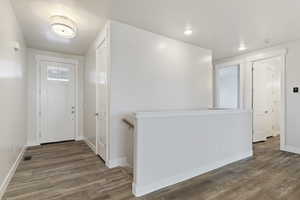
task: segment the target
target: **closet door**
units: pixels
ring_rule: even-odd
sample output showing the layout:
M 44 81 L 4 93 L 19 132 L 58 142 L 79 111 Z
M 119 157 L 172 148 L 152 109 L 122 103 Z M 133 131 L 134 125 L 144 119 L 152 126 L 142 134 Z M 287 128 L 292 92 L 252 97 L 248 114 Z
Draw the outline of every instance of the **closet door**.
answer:
M 107 57 L 107 50 L 106 43 L 107 42 L 103 41 L 96 51 L 96 64 L 97 62 L 96 69 L 97 78 L 96 89 L 96 117 L 97 115 L 96 130 L 97 134 L 96 145 L 98 155 L 99 155 L 105 162 L 107 158 L 108 146 L 108 77 L 107 70 L 108 66 Z

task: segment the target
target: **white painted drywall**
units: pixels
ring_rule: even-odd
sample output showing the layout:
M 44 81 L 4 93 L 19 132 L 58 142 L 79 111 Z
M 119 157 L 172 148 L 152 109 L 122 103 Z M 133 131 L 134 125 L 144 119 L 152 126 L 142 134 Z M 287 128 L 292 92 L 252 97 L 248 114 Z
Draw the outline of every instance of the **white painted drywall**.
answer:
M 111 127 L 111 134 L 110 155 L 112 160 L 128 156 L 126 154 L 132 142 L 131 134 L 129 134 L 127 125 L 121 122 L 123 118 L 132 112 L 150 110 L 185 109 L 197 109 L 203 107 L 212 107 L 212 51 L 162 36 L 124 24 L 114 21 L 110 23 L 111 41 L 111 102 L 110 100 L 111 117 L 110 121 Z
M 293 87 L 300 87 L 300 77 L 299 79 L 300 71 L 300 56 L 300 40 L 298 40 L 270 48 L 257 51 L 247 54 L 241 56 L 224 59 L 215 61 L 215 64 L 218 64 L 226 62 L 234 62 L 241 63 L 242 75 L 242 79 L 244 86 L 244 94 L 242 100 L 245 108 L 249 103 L 246 99 L 250 99 L 249 85 L 250 81 L 250 73 L 251 73 L 246 64 L 247 58 L 257 55 L 262 55 L 269 52 L 279 51 L 283 49 L 287 49 L 286 62 L 286 119 L 286 124 L 285 145 L 285 150 L 291 151 L 296 153 L 300 153 L 300 123 L 299 125 L 300 117 L 300 93 L 293 93 Z
M 79 114 L 78 118 L 79 126 L 79 138 L 83 136 L 83 102 L 84 72 L 84 57 L 80 56 L 70 55 L 52 52 L 33 49 L 28 49 L 27 64 L 28 62 L 28 138 L 27 142 L 29 146 L 38 145 L 37 130 L 37 124 L 38 122 L 36 112 L 37 112 L 36 108 L 37 100 L 37 74 L 36 57 L 37 55 L 54 57 L 61 58 L 79 60 L 78 80 L 79 94 L 78 103 L 79 107 L 78 110 Z
M 102 41 L 104 37 L 108 36 L 108 43 L 110 51 L 111 71 L 107 76 L 111 76 L 110 103 L 110 147 L 109 162 L 116 163 L 127 158 L 131 160 L 131 153 L 129 153 L 132 146 L 132 133 L 122 121 L 125 116 L 134 112 L 144 110 L 188 109 L 208 108 L 212 106 L 212 52 L 208 50 L 176 40 L 175 40 L 118 22 L 113 21 L 106 25 L 105 29 L 101 32 L 96 40 L 91 46 L 89 51 L 86 55 L 85 78 L 85 113 L 84 136 L 90 139 L 92 143 L 95 143 L 95 128 L 94 115 L 96 111 L 95 106 L 95 72 L 96 68 L 95 63 L 95 53 L 97 45 Z
M 23 149 L 26 143 L 27 131 L 27 90 L 26 48 L 20 28 L 13 11 L 9 0 L 2 0 L 0 3 L 0 17 L 3 21 L 0 28 L 0 108 L 0 128 L 1 132 L 0 149 L 0 200 L 3 192 L 5 179 L 8 175 L 9 171 L 13 166 L 18 156 Z M 19 51 L 14 51 L 15 42 L 19 42 L 20 46 Z
M 136 196 L 140 196 L 193 177 L 223 166 L 230 163 L 252 156 L 252 131 L 251 127 L 252 115 L 250 111 L 232 110 L 208 110 L 196 111 L 168 112 L 154 112 L 136 113 L 136 117 L 134 139 L 135 154 L 134 159 L 134 174 L 133 191 Z
M 300 26 L 298 22 L 300 15 L 299 11 L 300 5 L 300 1 L 248 0 L 232 0 L 228 1 L 210 0 L 132 0 L 128 1 L 124 0 L 110 0 L 111 4 L 111 19 L 119 20 L 137 27 L 143 28 L 153 32 L 162 34 L 170 37 L 189 42 L 212 49 L 215 57 L 222 58 L 237 55 L 243 53 L 238 50 L 239 46 L 245 43 L 248 51 L 264 48 L 271 43 L 272 45 L 294 40 L 299 38 Z M 187 38 L 183 33 L 186 26 L 189 26 L 193 31 L 193 35 Z

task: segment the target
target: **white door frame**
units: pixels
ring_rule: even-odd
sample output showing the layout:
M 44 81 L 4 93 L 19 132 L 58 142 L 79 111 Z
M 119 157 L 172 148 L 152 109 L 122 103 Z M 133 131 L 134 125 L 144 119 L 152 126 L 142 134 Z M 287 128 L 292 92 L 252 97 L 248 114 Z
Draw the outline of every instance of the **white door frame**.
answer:
M 275 58 L 277 57 L 282 59 L 282 63 L 283 63 L 280 70 L 281 72 L 281 87 L 280 108 L 280 149 L 283 150 L 285 149 L 286 127 L 286 59 L 287 49 L 282 49 L 278 50 L 275 50 L 263 53 L 260 53 L 256 55 L 247 58 L 247 69 L 250 70 L 250 81 L 249 79 L 250 85 L 250 96 L 248 96 L 248 102 L 251 104 L 246 106 L 252 109 L 253 101 L 253 76 L 252 69 L 255 62 L 268 59 Z M 252 132 L 253 130 L 253 120 L 252 122 Z M 252 140 L 253 142 L 253 137 Z
M 36 128 L 36 141 L 38 145 L 41 144 L 41 139 L 40 141 L 41 135 L 41 119 L 42 121 L 41 114 L 41 62 L 55 62 L 67 64 L 71 64 L 75 66 L 75 104 L 76 108 L 75 113 L 76 117 L 75 124 L 75 140 L 79 140 L 82 138 L 79 134 L 79 85 L 78 81 L 79 61 L 75 59 L 69 59 L 56 57 L 40 55 L 36 55 L 35 57 L 36 65 L 36 117 L 37 121 Z

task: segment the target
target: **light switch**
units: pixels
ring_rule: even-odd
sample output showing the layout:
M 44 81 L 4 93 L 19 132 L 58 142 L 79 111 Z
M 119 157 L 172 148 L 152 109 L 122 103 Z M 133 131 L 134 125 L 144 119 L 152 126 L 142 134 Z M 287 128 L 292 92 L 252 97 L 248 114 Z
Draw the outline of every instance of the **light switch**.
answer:
M 294 87 L 293 89 L 293 93 L 299 93 L 299 88 L 298 87 Z

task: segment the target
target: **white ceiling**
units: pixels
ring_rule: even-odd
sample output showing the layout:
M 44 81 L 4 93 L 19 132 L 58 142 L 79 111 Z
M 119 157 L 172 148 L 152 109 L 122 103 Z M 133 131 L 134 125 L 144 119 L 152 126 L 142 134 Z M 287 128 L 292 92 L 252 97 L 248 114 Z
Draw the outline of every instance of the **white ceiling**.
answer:
M 76 54 L 83 54 L 96 35 L 103 23 L 105 18 L 110 18 L 117 20 L 154 32 L 201 46 L 205 48 L 211 48 L 214 52 L 214 58 L 222 58 L 240 54 L 242 53 L 237 50 L 241 41 L 245 43 L 249 51 L 280 43 L 297 39 L 300 39 L 300 25 L 299 21 L 300 17 L 300 1 L 294 0 L 83 0 L 12 0 L 16 11 L 17 16 L 22 26 L 25 36 L 27 42 L 30 47 Z M 78 37 L 74 40 L 68 41 L 64 41 L 54 36 L 49 29 L 49 17 L 57 12 L 68 16 L 78 23 L 79 33 Z M 183 33 L 186 26 L 191 26 L 194 32 L 192 36 L 185 36 Z M 270 41 L 269 45 L 265 43 L 266 39 Z
M 105 22 L 105 17 L 108 16 L 108 0 L 11 0 L 17 17 L 21 25 L 24 35 L 28 47 L 46 50 L 79 55 L 84 55 L 92 41 L 96 38 L 97 34 L 103 26 Z M 75 38 L 70 40 L 61 38 L 53 33 L 50 28 L 50 17 L 54 15 L 63 15 L 68 17 L 75 21 L 78 27 L 78 36 Z

